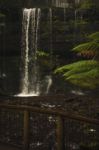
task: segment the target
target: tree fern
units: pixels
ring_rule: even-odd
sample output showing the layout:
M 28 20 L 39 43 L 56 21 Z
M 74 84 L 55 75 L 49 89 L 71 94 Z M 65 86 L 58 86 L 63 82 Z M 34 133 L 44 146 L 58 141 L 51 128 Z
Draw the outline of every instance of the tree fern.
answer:
M 94 33 L 88 36 L 88 37 L 91 41 L 81 44 L 73 48 L 73 51 L 77 52 L 78 55 L 81 55 L 85 57 L 85 56 L 88 57 L 92 56 L 90 57 L 94 56 L 93 57 L 96 55 L 99 56 L 99 32 L 95 32 L 97 33 Z
M 98 67 L 99 63 L 97 61 L 93 60 L 81 60 L 81 61 L 66 65 L 63 66 L 58 68 L 58 69 L 55 70 L 55 73 L 63 73 L 67 71 L 68 71 L 69 74 L 69 71 L 74 72 L 74 73 L 79 72 L 86 71 L 86 69 L 90 70 L 91 68 Z
M 88 36 L 88 38 L 94 41 L 99 42 L 99 32 L 96 32 Z
M 99 77 L 99 67 L 95 68 L 94 68 L 90 70 L 85 69 L 87 70 L 86 71 L 78 72 L 79 73 L 75 72 L 77 73 L 72 73 L 72 74 L 68 76 L 69 75 L 65 73 L 64 76 L 65 79 L 76 85 L 85 86 L 83 87 L 93 88 L 97 87 L 98 84 L 99 86 L 99 80 L 97 80 Z
M 99 86 L 99 60 L 94 56 L 99 56 L 99 32 L 95 32 L 97 33 L 94 33 L 88 36 L 89 39 L 93 41 L 90 41 L 86 43 L 81 44 L 77 46 L 74 49 L 73 47 L 73 51 L 74 51 L 78 54 L 89 57 L 91 59 L 87 60 L 83 60 L 66 65 L 63 66 L 56 69 L 55 72 L 56 73 L 62 74 L 62 77 L 66 80 L 76 85 L 83 87 L 92 88 L 97 88 L 95 87 Z M 91 57 L 89 56 L 93 56 L 93 58 Z

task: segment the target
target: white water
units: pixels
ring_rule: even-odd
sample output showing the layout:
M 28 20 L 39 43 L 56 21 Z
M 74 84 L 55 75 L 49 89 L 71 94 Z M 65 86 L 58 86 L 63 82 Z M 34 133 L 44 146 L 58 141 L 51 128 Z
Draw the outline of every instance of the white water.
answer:
M 67 0 L 52 0 L 52 6 L 63 8 L 68 8 L 69 4 Z
M 63 12 L 64 18 L 64 23 L 66 23 L 66 8 L 63 8 Z
M 38 61 L 37 59 L 38 43 L 38 36 L 40 35 L 38 35 L 40 20 L 41 13 L 41 9 L 39 8 L 36 9 L 35 7 L 33 10 L 32 8 L 31 15 L 31 22 L 32 32 L 30 33 L 31 37 L 31 42 L 32 40 L 31 45 L 31 53 L 33 56 L 33 58 L 31 58 L 31 55 L 30 58 L 31 59 L 33 59 L 33 61 L 31 61 L 31 65 L 30 69 L 31 69 L 29 73 L 30 75 L 30 84 L 29 82 L 30 86 L 30 94 L 31 92 L 38 95 L 39 95 L 40 90 L 39 86 L 40 88 L 39 81 L 39 66 L 37 62 Z
M 52 28 L 52 14 L 53 16 L 52 8 L 49 8 L 49 19 L 50 33 L 50 69 L 52 69 L 53 62 L 52 61 L 53 49 L 52 38 L 53 38 L 52 35 L 52 31 L 53 33 Z
M 47 87 L 46 90 L 46 94 L 48 94 L 51 86 L 52 84 L 52 78 L 49 74 L 47 77 L 46 75 L 46 79 L 47 85 L 46 83 Z
M 29 29 L 30 17 L 31 9 L 27 10 L 28 9 L 24 9 L 23 14 L 23 25 L 25 25 L 25 29 L 26 33 L 24 34 L 26 34 L 25 43 L 26 44 L 25 47 L 25 56 L 24 61 L 25 59 L 24 64 L 24 76 L 23 83 L 22 87 L 23 85 L 22 89 L 22 93 L 28 93 L 28 88 L 26 87 L 30 86 L 27 84 L 29 84 L 28 71 L 29 71 L 28 68 L 29 70 L 28 66 L 29 58 L 28 52 L 29 54 Z M 24 24 L 24 21 L 26 21 L 26 24 Z
M 23 15 L 22 30 L 22 40 L 23 44 L 22 51 L 22 74 L 21 89 L 21 93 L 17 95 L 20 96 L 38 96 L 39 94 L 39 86 L 38 81 L 39 73 L 37 63 L 37 57 L 38 41 L 38 32 L 39 28 L 40 12 L 41 12 L 40 8 L 35 8 L 29 9 L 25 8 L 23 11 Z
M 75 3 L 78 4 L 80 3 L 80 0 L 75 0 Z
M 28 97 L 29 96 L 36 96 L 40 95 L 40 91 L 42 86 L 45 85 L 45 91 L 44 93 L 48 94 L 49 91 L 52 84 L 52 78 L 50 74 L 44 77 L 44 78 L 45 79 L 40 81 L 39 67 L 37 57 L 38 46 L 39 36 L 40 21 L 41 15 L 41 9 L 39 8 L 32 8 L 28 9 L 26 7 L 23 11 L 22 31 L 22 45 L 23 43 L 22 52 L 22 71 L 21 88 L 21 92 L 17 95 L 16 96 Z M 52 8 L 49 8 L 49 17 L 50 35 L 50 63 L 51 67 L 50 70 L 52 67 L 52 31 Z M 41 84 L 43 85 L 40 85 Z
M 64 8 L 68 8 L 69 6 L 70 1 L 69 3 L 68 0 L 52 0 L 52 6 L 57 7 Z M 75 4 L 79 4 L 81 0 L 74 0 L 74 2 Z

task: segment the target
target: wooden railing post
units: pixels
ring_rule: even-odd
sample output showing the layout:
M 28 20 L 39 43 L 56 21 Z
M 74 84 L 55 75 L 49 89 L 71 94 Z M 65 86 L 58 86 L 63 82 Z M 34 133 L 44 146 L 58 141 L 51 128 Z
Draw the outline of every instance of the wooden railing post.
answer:
M 57 150 L 64 150 L 64 134 L 63 131 L 64 133 L 63 128 L 63 118 L 61 116 L 57 116 L 56 121 L 56 146 Z
M 24 144 L 24 150 L 28 150 L 29 148 L 29 111 L 25 110 L 24 113 L 24 138 L 23 136 Z

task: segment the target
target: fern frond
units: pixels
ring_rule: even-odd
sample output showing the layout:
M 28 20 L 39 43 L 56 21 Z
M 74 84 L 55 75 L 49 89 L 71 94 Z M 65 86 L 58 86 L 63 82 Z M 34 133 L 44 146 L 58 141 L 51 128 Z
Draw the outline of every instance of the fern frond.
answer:
M 92 56 L 99 55 L 99 43 L 95 41 L 91 42 L 89 42 L 82 44 L 79 45 L 74 48 L 73 47 L 73 51 L 77 52 L 78 55 L 81 55 L 85 57 L 85 56 L 89 57 Z
M 66 65 L 63 66 L 56 69 L 54 73 L 64 73 L 65 72 L 66 74 L 66 71 L 75 72 L 76 73 L 77 72 L 81 72 L 86 70 L 87 69 L 94 68 L 94 67 L 99 65 L 99 63 L 97 61 L 93 60 L 81 60 L 81 61 Z
M 95 88 L 98 84 L 99 86 L 99 62 L 94 60 L 82 60 L 84 61 L 80 61 L 70 64 L 66 65 L 55 70 L 57 71 L 54 73 L 61 73 L 65 80 L 67 80 L 72 83 L 76 85 L 83 86 L 81 87 Z
M 99 32 L 98 32 L 91 34 L 89 37 L 92 41 L 87 42 L 79 45 L 72 49 L 77 53 L 77 54 L 89 57 L 93 57 L 89 59 L 91 60 L 83 60 L 66 65 L 62 66 L 55 70 L 55 73 L 59 73 L 62 74 L 63 78 L 68 81 L 78 86 L 90 88 L 97 88 L 95 87 L 99 86 L 99 58 L 98 60 L 99 56 Z
M 99 42 L 99 32 L 96 32 L 88 36 L 88 38 L 97 42 Z
M 90 88 L 94 88 L 98 86 L 99 86 L 99 67 L 95 67 L 97 68 L 94 68 L 88 71 L 82 72 L 77 74 L 77 72 L 75 75 L 75 73 L 71 75 L 68 76 L 68 77 L 64 75 L 65 79 L 66 80 L 67 80 L 72 83 L 76 85 L 78 85 L 84 87 Z
M 82 44 L 79 45 L 74 48 L 73 47 L 73 51 L 78 52 L 89 50 L 90 52 L 90 50 L 94 51 L 99 50 L 99 43 L 98 43 L 94 41 L 93 42 L 89 42 Z
M 46 56 L 45 57 L 49 56 L 50 55 L 46 52 L 42 51 L 38 50 L 40 51 L 37 51 L 37 55 L 40 57 Z
M 64 73 L 63 72 L 68 70 L 67 67 L 67 65 L 63 65 L 65 66 L 59 67 L 56 69 L 55 68 L 54 74 L 60 73 Z

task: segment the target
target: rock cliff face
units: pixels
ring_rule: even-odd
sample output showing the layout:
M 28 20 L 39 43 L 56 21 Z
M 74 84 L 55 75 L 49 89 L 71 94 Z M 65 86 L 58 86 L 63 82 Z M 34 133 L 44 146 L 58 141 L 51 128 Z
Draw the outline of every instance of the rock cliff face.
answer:
M 39 0 L 9 0 L 11 1 L 5 0 L 0 0 L 0 8 L 18 8 L 19 9 L 25 7 L 46 7 L 51 6 L 51 0 L 41 0 L 43 1 Z
M 20 54 L 21 44 L 21 38 L 22 30 L 21 32 L 22 28 L 21 26 L 22 24 L 22 9 L 25 7 L 29 8 L 34 7 L 39 7 L 43 8 L 52 6 L 52 0 L 41 0 L 43 1 L 39 0 L 9 0 L 11 1 L 5 0 L 0 0 L 0 13 L 4 15 L 5 17 L 5 19 L 1 22 L 6 25 L 5 26 L 5 27 L 4 31 L 5 30 L 3 34 L 6 34 L 3 36 L 7 37 L 5 38 L 6 48 L 6 54 L 12 56 L 10 55 L 15 55 Z M 2 19 L 0 17 L 0 23 Z M 1 46 L 0 49 L 2 49 Z M 59 1 L 60 3 L 60 0 Z M 54 6 L 55 8 L 55 5 Z
M 4 0 L 1 0 L 0 3 L 0 13 L 4 15 L 5 16 L 3 20 L 1 21 L 1 17 L 0 19 L 0 23 L 1 22 L 3 23 L 5 27 L 4 28 L 3 36 L 5 36 L 4 42 L 5 44 L 6 54 L 11 56 L 12 55 L 17 55 L 15 54 L 19 52 L 18 51 L 20 48 L 20 39 L 21 35 L 20 37 L 21 31 L 21 25 L 22 9 L 21 11 L 22 7 L 22 3 L 17 2 L 17 0 L 16 0 L 9 2 L 6 0 L 2 1 Z
M 43 1 L 39 0 L 9 0 L 11 1 L 5 0 L 0 0 L 0 8 L 11 8 L 9 9 L 14 8 L 15 8 L 19 9 L 25 7 L 55 7 L 56 6 L 57 8 L 57 4 L 59 7 L 59 5 L 64 6 L 62 5 L 67 6 L 67 4 L 75 4 L 82 1 L 82 0 L 77 1 L 75 0 L 41 0 Z
M 22 2 L 21 0 L 21 4 L 19 0 L 10 0 L 12 1 L 4 0 L 0 0 L 0 93 L 4 93 L 14 91 L 14 92 L 18 90 L 19 82 L 19 65 L 18 67 L 19 61 L 21 59 L 19 59 L 21 52 L 21 30 L 22 12 Z M 14 85 L 16 86 L 11 86 Z M 17 82 L 17 86 L 16 84 Z
M 0 17 L 0 23 L 5 24 L 4 32 L 2 34 L 0 38 L 1 39 L 0 41 L 1 41 L 3 36 L 5 36 L 5 41 L 4 41 L 6 44 L 6 54 L 11 56 L 12 55 L 20 55 L 21 43 L 21 36 L 22 32 L 21 31 L 22 27 L 21 29 L 22 21 L 22 9 L 25 7 L 40 7 L 44 5 L 44 6 L 47 5 L 47 1 L 43 0 L 44 1 L 36 0 L 9 0 L 11 1 L 5 0 L 0 0 L 0 14 L 3 14 L 1 15 L 6 17 Z M 3 51 L 2 47 L 0 45 L 0 51 Z M 5 19 L 2 19 L 3 18 Z

